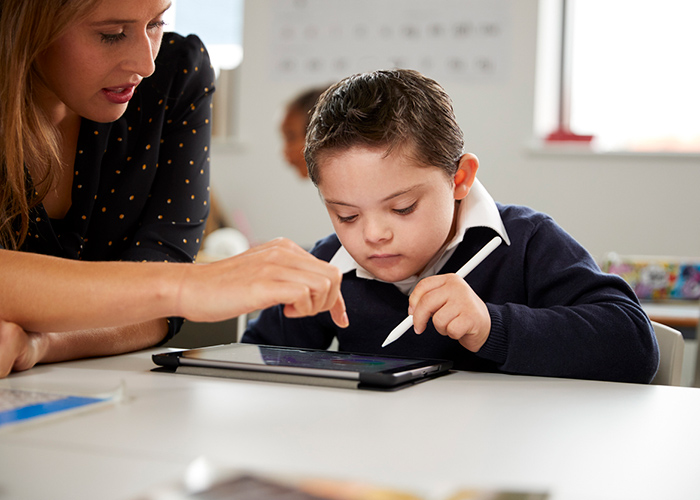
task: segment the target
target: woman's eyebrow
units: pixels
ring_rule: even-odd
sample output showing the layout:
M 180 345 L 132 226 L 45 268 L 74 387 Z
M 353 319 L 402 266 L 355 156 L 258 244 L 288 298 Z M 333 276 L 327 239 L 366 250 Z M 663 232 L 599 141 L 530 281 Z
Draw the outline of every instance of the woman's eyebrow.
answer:
M 90 24 L 91 26 L 96 27 L 108 26 L 113 25 L 117 25 L 132 24 L 138 22 L 132 19 L 110 19 L 108 20 L 98 21 Z
M 136 19 L 107 19 L 105 20 L 97 21 L 90 24 L 94 27 L 97 27 L 111 25 L 120 25 L 137 23 L 139 21 Z M 168 6 L 155 16 L 152 18 L 154 19 L 161 16 L 170 8 L 172 4 L 169 4 Z

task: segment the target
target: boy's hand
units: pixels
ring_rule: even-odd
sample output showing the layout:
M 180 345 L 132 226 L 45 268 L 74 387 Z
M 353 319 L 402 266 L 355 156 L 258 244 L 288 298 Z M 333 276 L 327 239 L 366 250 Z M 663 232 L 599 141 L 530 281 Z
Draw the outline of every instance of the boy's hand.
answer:
M 420 281 L 409 297 L 409 314 L 413 315 L 414 330 L 418 335 L 424 331 L 431 316 L 433 324 L 439 333 L 459 341 L 462 346 L 473 352 L 477 352 L 483 345 L 489 336 L 491 325 L 490 316 L 486 305 L 463 279 L 455 274 L 446 274 L 428 277 Z

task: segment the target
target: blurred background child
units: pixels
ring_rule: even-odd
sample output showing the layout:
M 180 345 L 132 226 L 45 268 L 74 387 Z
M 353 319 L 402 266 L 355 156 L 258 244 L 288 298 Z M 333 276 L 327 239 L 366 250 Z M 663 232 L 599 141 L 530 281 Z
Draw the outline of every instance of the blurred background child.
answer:
M 320 95 L 324 92 L 327 87 L 323 86 L 309 89 L 299 94 L 290 101 L 286 106 L 284 115 L 280 128 L 284 143 L 283 151 L 285 159 L 295 170 L 301 178 L 307 178 L 308 174 L 303 152 L 305 145 L 305 138 L 307 129 L 310 121 L 311 113 Z

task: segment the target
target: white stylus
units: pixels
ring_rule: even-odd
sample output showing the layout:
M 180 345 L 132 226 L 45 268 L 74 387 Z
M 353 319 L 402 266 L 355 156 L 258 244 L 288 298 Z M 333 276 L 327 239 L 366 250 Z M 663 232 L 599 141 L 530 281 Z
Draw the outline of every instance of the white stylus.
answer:
M 463 279 L 494 250 L 501 244 L 502 240 L 500 237 L 496 236 L 480 250 L 455 273 Z M 382 347 L 384 347 L 401 337 L 413 324 L 413 315 L 408 315 L 405 319 L 398 324 L 390 333 L 383 342 Z

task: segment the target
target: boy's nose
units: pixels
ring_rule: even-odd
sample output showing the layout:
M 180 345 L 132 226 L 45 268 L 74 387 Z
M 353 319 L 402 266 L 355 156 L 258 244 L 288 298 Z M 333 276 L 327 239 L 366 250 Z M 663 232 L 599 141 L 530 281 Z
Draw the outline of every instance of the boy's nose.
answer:
M 364 235 L 365 241 L 372 243 L 376 243 L 385 241 L 391 239 L 392 232 L 388 224 L 386 224 L 381 221 L 374 221 L 370 220 L 365 222 L 364 229 Z

